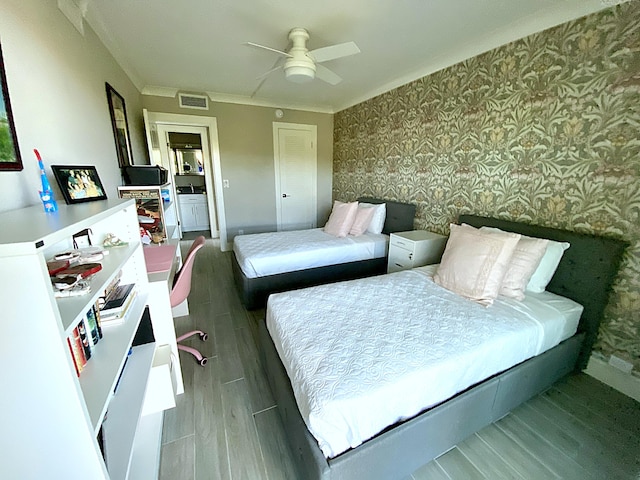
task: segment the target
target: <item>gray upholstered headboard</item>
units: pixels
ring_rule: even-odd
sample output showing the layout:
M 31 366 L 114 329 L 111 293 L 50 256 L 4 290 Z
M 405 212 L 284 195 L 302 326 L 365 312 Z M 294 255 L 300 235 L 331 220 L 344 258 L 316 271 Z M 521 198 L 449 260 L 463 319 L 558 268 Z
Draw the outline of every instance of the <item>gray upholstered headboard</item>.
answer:
M 612 284 L 617 274 L 624 250 L 629 243 L 618 239 L 586 235 L 568 231 L 498 219 L 469 215 L 460 215 L 458 223 L 466 223 L 475 227 L 489 226 L 529 236 L 569 242 L 571 246 L 564 254 L 554 276 L 546 290 L 579 302 L 584 308 L 578 331 L 586 334 L 577 365 L 578 370 L 585 368 L 598 333 L 599 326 L 607 303 Z
M 388 234 L 394 232 L 414 230 L 414 221 L 416 209 L 416 205 L 368 197 L 363 197 L 358 199 L 359 202 L 377 204 L 386 203 L 386 216 L 383 233 Z

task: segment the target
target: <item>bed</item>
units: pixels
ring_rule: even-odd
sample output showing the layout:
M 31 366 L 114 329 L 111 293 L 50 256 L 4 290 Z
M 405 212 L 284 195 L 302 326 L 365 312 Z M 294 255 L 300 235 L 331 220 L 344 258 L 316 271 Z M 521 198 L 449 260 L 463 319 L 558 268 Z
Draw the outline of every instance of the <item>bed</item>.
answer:
M 374 204 L 386 203 L 386 215 L 381 235 L 373 234 L 361 237 L 335 238 L 317 229 L 295 232 L 278 232 L 240 236 L 234 243 L 233 268 L 234 280 L 243 304 L 248 309 L 264 308 L 269 294 L 308 286 L 381 274 L 386 270 L 388 247 L 388 234 L 394 232 L 412 230 L 416 209 L 416 205 L 366 197 L 358 198 L 358 202 Z M 254 254 L 268 251 L 269 250 L 268 264 Z M 291 249 L 292 242 L 296 242 L 297 248 Z
M 569 325 L 559 337 L 560 343 L 550 348 L 538 348 L 545 340 L 534 342 L 538 346 L 524 355 L 526 359 L 515 358 L 516 365 L 503 370 L 498 366 L 498 373 L 478 381 L 444 401 L 439 401 L 417 414 L 386 428 L 358 446 L 343 451 L 338 446 L 333 453 L 323 445 L 311 434 L 300 412 L 289 377 L 265 322 L 260 325 L 261 355 L 300 474 L 304 479 L 380 479 L 403 478 L 431 459 L 435 458 L 473 433 L 503 416 L 521 403 L 544 390 L 571 371 L 582 369 L 586 366 L 613 280 L 616 274 L 626 243 L 615 239 L 590 236 L 542 227 L 463 214 L 458 221 L 477 227 L 489 226 L 530 236 L 568 242 L 572 245 L 565 253 L 547 289 L 550 295 L 565 297 L 572 305 L 579 304 L 583 312 L 572 329 Z M 429 272 L 398 272 L 366 281 L 379 282 L 376 287 L 380 292 L 391 278 L 399 282 L 404 277 L 425 275 Z M 281 299 L 318 291 L 314 289 L 272 297 L 266 315 L 271 316 L 271 303 Z M 318 307 L 313 311 L 320 325 L 327 307 Z M 323 298 L 331 294 L 330 287 L 344 287 L 345 283 L 334 286 L 320 287 Z M 368 332 L 364 331 L 362 341 L 365 346 Z M 286 338 L 276 340 L 280 349 Z M 316 368 L 326 367 L 321 361 Z M 336 410 L 332 418 L 340 417 Z M 508 335 L 503 347 L 510 342 Z M 329 383 L 327 389 L 337 388 Z M 378 350 L 385 345 L 374 345 Z M 381 382 L 385 381 L 381 371 Z

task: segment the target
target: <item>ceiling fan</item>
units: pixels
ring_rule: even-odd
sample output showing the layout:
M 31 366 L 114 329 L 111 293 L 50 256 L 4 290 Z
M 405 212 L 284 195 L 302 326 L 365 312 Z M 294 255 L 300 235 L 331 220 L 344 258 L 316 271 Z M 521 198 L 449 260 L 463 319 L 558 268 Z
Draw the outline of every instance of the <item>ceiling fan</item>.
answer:
M 258 79 L 263 79 L 270 74 L 282 68 L 284 70 L 286 79 L 296 83 L 306 83 L 312 81 L 315 77 L 332 85 L 336 85 L 341 82 L 342 78 L 327 68 L 319 64 L 332 60 L 360 53 L 360 50 L 354 42 L 348 42 L 320 48 L 309 51 L 306 45 L 310 37 L 308 31 L 303 28 L 294 28 L 287 34 L 292 46 L 288 51 L 284 51 L 251 42 L 246 42 L 247 45 L 277 53 L 281 56 L 272 69 L 259 76 Z M 285 59 L 282 65 L 283 58 Z

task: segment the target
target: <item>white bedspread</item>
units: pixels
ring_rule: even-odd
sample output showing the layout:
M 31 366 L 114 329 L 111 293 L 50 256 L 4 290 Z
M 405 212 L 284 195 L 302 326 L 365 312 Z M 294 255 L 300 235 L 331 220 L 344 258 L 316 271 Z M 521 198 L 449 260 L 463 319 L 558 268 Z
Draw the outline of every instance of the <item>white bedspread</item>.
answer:
M 236 236 L 233 249 L 241 269 L 248 278 L 253 278 L 317 267 L 384 257 L 387 253 L 389 236 L 382 234 L 366 234 L 356 237 L 350 236 L 339 238 L 324 232 L 321 228 L 305 230 L 274 232 Z
M 523 303 L 501 297 L 489 308 L 463 298 L 433 283 L 428 269 L 416 269 L 375 277 L 304 289 L 270 296 L 267 311 L 267 326 L 290 379 L 301 414 L 326 457 L 330 458 L 360 444 L 390 425 L 411 417 L 480 381 L 542 352 L 574 334 L 583 308 L 576 303 L 550 293 L 529 294 Z

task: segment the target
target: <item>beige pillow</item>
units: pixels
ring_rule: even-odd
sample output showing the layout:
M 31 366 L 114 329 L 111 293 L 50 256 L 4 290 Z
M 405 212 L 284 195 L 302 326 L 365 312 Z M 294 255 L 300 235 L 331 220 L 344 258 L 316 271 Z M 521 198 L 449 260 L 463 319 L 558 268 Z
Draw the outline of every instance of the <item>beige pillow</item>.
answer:
M 358 204 L 358 202 L 343 203 L 339 201 L 335 201 L 329 218 L 324 228 L 324 231 L 329 234 L 339 237 L 346 237 L 348 234 L 355 220 Z
M 484 305 L 490 305 L 498 295 L 512 255 L 521 236 L 517 234 L 502 232 L 484 232 L 465 224 L 460 225 L 450 224 L 451 232 L 440 264 L 434 276 L 434 282 L 462 296 L 479 302 Z
M 525 289 L 534 272 L 535 272 L 547 249 L 548 240 L 525 236 L 521 236 L 512 256 L 499 293 L 502 295 L 516 299 L 520 301 L 525 298 Z M 481 227 L 480 231 L 488 231 L 501 232 L 501 230 L 490 227 Z
M 353 224 L 350 230 L 349 234 L 355 236 L 359 236 L 365 233 L 371 222 L 376 211 L 373 207 L 366 207 L 358 206 L 356 216 Z

